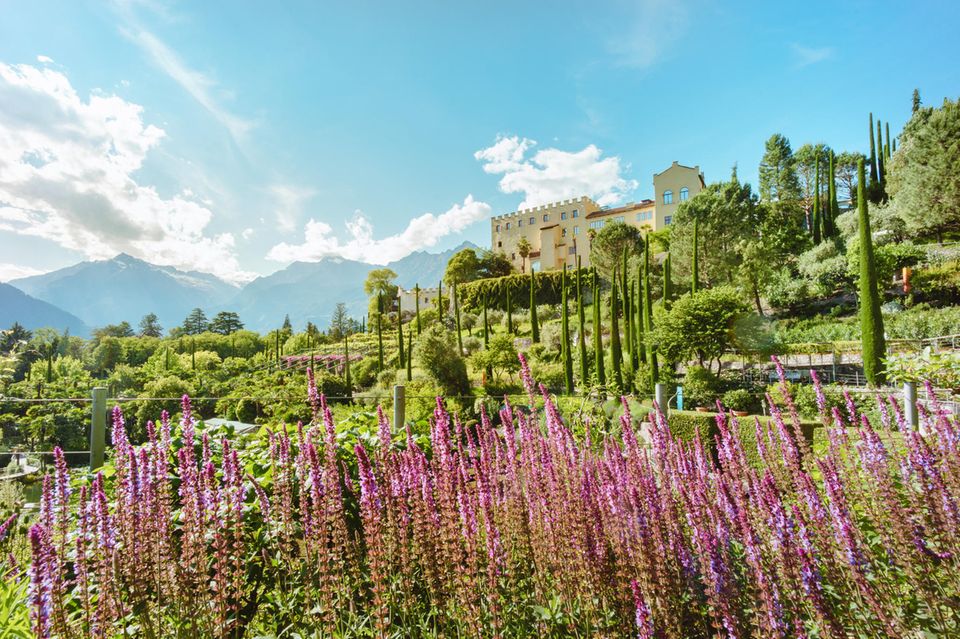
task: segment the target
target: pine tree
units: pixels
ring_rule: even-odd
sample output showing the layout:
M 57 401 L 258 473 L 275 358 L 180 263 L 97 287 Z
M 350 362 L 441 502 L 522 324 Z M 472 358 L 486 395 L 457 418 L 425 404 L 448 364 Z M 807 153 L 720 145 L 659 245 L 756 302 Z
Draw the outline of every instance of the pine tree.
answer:
M 919 91 L 918 89 L 914 89 L 912 99 L 912 113 L 917 113 L 921 106 L 921 101 Z
M 455 315 L 455 322 L 457 335 L 458 351 L 462 357 L 463 354 L 463 346 L 462 339 L 461 320 L 458 300 L 457 285 L 455 282 L 452 287 L 453 302 Z
M 578 254 L 577 259 L 577 273 L 576 288 L 577 302 L 578 324 L 578 348 L 579 346 L 581 385 L 584 387 L 588 385 L 589 373 L 588 357 L 585 339 L 585 314 L 583 305 L 582 290 L 582 277 L 581 258 Z
M 646 234 L 643 261 L 643 271 L 644 325 L 645 334 L 649 335 L 652 331 L 653 327 L 652 316 L 652 294 L 650 284 L 650 260 L 651 262 L 649 235 Z M 658 363 L 656 351 L 653 345 L 651 344 L 649 355 L 651 385 L 657 384 L 659 376 Z
M 397 317 L 398 349 L 398 367 L 403 368 L 405 364 L 405 349 L 402 324 L 402 312 L 400 300 L 398 296 Z
M 881 123 L 879 119 L 877 121 L 877 142 L 878 146 L 877 161 L 877 168 L 880 184 L 885 182 L 886 173 L 885 169 L 886 169 L 883 156 L 883 141 Z
M 377 327 L 378 349 L 378 371 L 381 372 L 384 370 L 384 353 L 382 329 L 382 319 L 384 307 L 382 298 L 382 294 L 378 293 L 377 298 Z
M 819 157 L 817 157 L 815 163 L 815 187 L 813 191 L 813 210 L 811 227 L 814 245 L 818 245 L 821 241 L 821 227 L 820 184 L 820 172 Z
M 592 272 L 592 285 L 593 293 L 592 310 L 594 361 L 595 365 L 597 385 L 605 386 L 604 356 L 602 338 L 601 311 L 600 307 L 601 303 L 601 293 L 596 269 L 594 268 Z
M 622 356 L 620 342 L 618 313 L 619 313 L 617 294 L 617 275 L 615 269 L 611 284 L 611 347 L 612 363 L 614 375 L 614 381 L 618 392 L 622 391 L 623 387 L 622 368 L 621 370 Z
M 880 295 L 874 260 L 870 223 L 863 183 L 865 175 L 864 164 L 861 158 L 858 167 L 858 218 L 860 275 L 859 279 L 860 315 L 863 365 L 866 378 L 871 385 L 882 383 L 884 379 L 883 368 L 883 360 L 886 354 L 883 320 L 880 308 Z
M 539 325 L 537 316 L 536 299 L 536 274 L 532 267 L 531 269 L 530 278 L 530 296 L 529 307 L 531 327 L 531 338 L 533 343 L 540 343 Z
M 869 143 L 870 153 L 869 157 L 870 169 L 870 179 L 872 184 L 878 181 L 877 158 L 876 153 L 872 113 L 869 114 Z
M 571 347 L 570 342 L 568 308 L 567 297 L 566 264 L 564 264 L 561 276 L 561 302 L 562 306 L 561 317 L 562 345 L 562 352 L 564 371 L 565 388 L 568 395 L 573 394 L 573 367 Z
M 415 319 L 417 336 L 419 337 L 421 334 L 420 302 L 420 292 L 419 285 L 415 284 L 414 290 L 415 294 Z
M 699 287 L 699 259 L 698 255 L 699 233 L 699 219 L 695 217 L 693 225 L 692 261 L 692 268 L 691 291 L 692 294 L 697 292 Z

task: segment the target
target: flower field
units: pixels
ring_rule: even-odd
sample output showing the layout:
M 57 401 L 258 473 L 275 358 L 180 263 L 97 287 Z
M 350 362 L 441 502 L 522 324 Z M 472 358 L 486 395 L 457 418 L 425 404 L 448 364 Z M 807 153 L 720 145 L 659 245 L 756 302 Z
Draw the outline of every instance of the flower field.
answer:
M 921 415 L 925 435 L 906 429 L 901 408 L 892 400 L 880 407 L 881 423 L 871 424 L 855 407 L 820 415 L 830 432 L 827 452 L 816 456 L 799 432 L 799 420 L 790 400 L 754 431 L 760 460 L 748 459 L 732 416 L 718 416 L 718 441 L 685 443 L 671 434 L 666 418 L 656 410 L 640 430 L 626 413 L 616 438 L 572 425 L 534 384 L 524 360 L 522 370 L 530 407 L 509 406 L 468 426 L 437 403 L 428 438 L 393 430 L 381 412 L 378 441 L 341 446 L 326 402 L 311 383 L 307 391 L 314 419 L 306 425 L 270 433 L 261 447 L 210 438 L 194 420 L 186 397 L 179 428 L 165 415 L 148 429 L 149 442 L 137 448 L 127 442 L 121 412 L 114 412 L 115 458 L 105 472 L 72 481 L 58 450 L 56 474 L 46 477 L 40 519 L 29 530 L 33 564 L 18 579 L 28 579 L 33 632 L 39 637 L 322 637 L 335 636 L 408 637 L 805 637 L 958 636 L 960 621 L 960 423 L 935 411 Z

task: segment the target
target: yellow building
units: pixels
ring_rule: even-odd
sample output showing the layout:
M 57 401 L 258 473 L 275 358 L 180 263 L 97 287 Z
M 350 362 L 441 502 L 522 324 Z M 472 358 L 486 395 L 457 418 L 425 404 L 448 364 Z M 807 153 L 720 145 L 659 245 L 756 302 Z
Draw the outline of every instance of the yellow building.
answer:
M 606 224 L 619 222 L 632 225 L 644 231 L 661 229 L 670 224 L 674 213 L 679 203 L 693 197 L 705 187 L 704 178 L 698 167 L 688 167 L 674 162 L 668 169 L 653 176 L 655 199 L 629 203 L 615 208 L 601 206 L 587 196 L 552 203 L 516 211 L 491 218 L 491 249 L 505 254 L 517 270 L 526 270 L 528 265 L 536 271 L 559 269 L 565 265 L 575 268 L 578 255 L 584 267 L 589 266 L 590 231 L 600 231 Z M 529 244 L 529 255 L 525 259 L 520 253 L 521 238 Z

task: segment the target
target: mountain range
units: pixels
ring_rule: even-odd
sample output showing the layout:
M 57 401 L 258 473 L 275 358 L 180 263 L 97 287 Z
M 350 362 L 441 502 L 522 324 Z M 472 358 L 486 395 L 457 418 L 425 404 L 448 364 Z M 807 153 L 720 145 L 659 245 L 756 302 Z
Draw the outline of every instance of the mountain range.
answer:
M 85 336 L 89 334 L 89 327 L 77 317 L 49 303 L 30 296 L 17 288 L 8 284 L 0 283 L 0 327 L 7 328 L 18 322 L 26 328 L 30 330 L 42 327 L 50 327 L 62 331 L 66 328 L 72 335 Z
M 248 329 L 264 332 L 280 326 L 286 314 L 298 328 L 310 321 L 322 328 L 327 327 L 337 302 L 345 303 L 350 315 L 359 318 L 365 314 L 368 305 L 363 285 L 369 271 L 386 267 L 397 273 L 396 283 L 405 288 L 436 286 L 442 277 L 448 261 L 457 252 L 465 248 L 477 248 L 473 243 L 465 242 L 458 247 L 438 253 L 416 252 L 382 267 L 340 258 L 325 258 L 316 262 L 296 262 L 270 275 L 259 277 L 240 288 L 207 273 L 181 271 L 172 267 L 160 266 L 123 254 L 108 260 L 86 262 L 48 273 L 14 280 L 0 289 L 0 326 L 7 326 L 16 320 L 30 328 L 48 325 L 57 328 L 76 326 L 75 334 L 86 333 L 88 328 L 127 321 L 135 328 L 144 314 L 155 313 L 164 329 L 180 325 L 192 308 L 201 307 L 210 317 L 222 310 L 236 311 Z M 33 302 L 30 306 L 22 299 L 15 305 L 5 301 L 13 296 L 6 289 L 21 290 L 24 298 Z M 45 304 L 47 316 L 42 313 L 36 303 Z

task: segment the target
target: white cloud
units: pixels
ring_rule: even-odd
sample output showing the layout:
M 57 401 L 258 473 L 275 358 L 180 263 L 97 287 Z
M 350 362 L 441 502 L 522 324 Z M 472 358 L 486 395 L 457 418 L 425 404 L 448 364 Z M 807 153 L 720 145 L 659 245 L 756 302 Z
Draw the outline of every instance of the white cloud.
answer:
M 816 48 L 806 47 L 795 43 L 790 46 L 796 60 L 796 66 L 800 68 L 824 61 L 832 57 L 835 50 L 831 47 L 822 47 Z
M 40 63 L 44 64 L 48 64 L 55 63 L 53 59 L 45 55 L 38 55 L 36 59 Z
M 0 263 L 0 282 L 6 282 L 17 279 L 41 274 L 46 271 L 26 266 L 8 263 Z
M 148 152 L 160 143 L 165 131 L 142 122 L 142 107 L 116 96 L 94 93 L 84 102 L 63 73 L 46 68 L 0 63 L 0 111 L 0 230 L 45 238 L 93 259 L 106 259 L 122 251 L 158 264 L 210 272 L 237 282 L 253 276 L 241 270 L 234 252 L 234 237 L 229 233 L 209 236 L 206 231 L 214 213 L 186 191 L 169 198 L 161 197 L 153 186 L 141 184 L 134 178 Z
M 217 88 L 216 82 L 205 74 L 190 68 L 183 62 L 177 53 L 153 34 L 143 29 L 121 31 L 148 54 L 159 68 L 176 82 L 228 130 L 235 141 L 242 141 L 254 125 L 253 121 L 234 114 L 220 104 L 214 93 Z
M 332 227 L 328 224 L 311 218 L 305 225 L 304 243 L 297 245 L 282 243 L 275 245 L 267 255 L 267 259 L 279 262 L 304 261 L 316 261 L 326 257 L 338 257 L 373 264 L 383 264 L 400 259 L 415 251 L 434 246 L 444 236 L 459 233 L 475 222 L 488 218 L 491 214 L 491 207 L 486 203 L 474 200 L 469 194 L 462 204 L 456 204 L 440 215 L 426 213 L 411 220 L 402 232 L 380 239 L 374 239 L 372 224 L 359 210 L 353 219 L 346 224 L 349 240 L 343 241 L 335 236 Z
M 254 234 L 254 229 L 248 227 L 242 231 L 241 236 L 245 241 L 248 241 Z
M 268 189 L 270 195 L 276 202 L 274 213 L 280 230 L 287 232 L 295 229 L 304 204 L 310 199 L 316 195 L 316 190 L 283 184 L 273 184 Z
M 535 141 L 525 138 L 499 136 L 493 146 L 477 151 L 474 155 L 477 160 L 482 161 L 484 172 L 502 175 L 499 184 L 500 190 L 505 193 L 523 193 L 526 199 L 517 207 L 522 209 L 560 200 L 587 195 L 602 205 L 614 204 L 622 200 L 624 196 L 638 186 L 638 181 L 624 178 L 622 174 L 625 169 L 618 156 L 602 157 L 602 151 L 592 144 L 577 152 L 562 151 L 554 148 L 545 148 L 528 157 L 526 153 L 536 145 Z
M 660 59 L 668 47 L 678 40 L 687 29 L 690 13 L 687 0 L 639 0 L 629 5 L 629 14 L 624 20 L 624 26 L 618 29 L 612 29 L 612 34 L 606 42 L 606 47 L 619 63 L 629 67 L 645 68 L 650 66 Z

